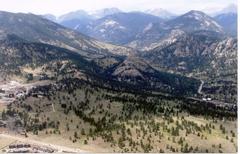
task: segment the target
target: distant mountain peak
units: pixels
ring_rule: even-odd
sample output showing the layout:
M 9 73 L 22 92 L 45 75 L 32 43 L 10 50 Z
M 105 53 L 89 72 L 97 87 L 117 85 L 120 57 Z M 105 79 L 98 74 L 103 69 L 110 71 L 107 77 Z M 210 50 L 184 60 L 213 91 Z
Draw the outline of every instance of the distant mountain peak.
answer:
M 164 9 L 160 8 L 157 8 L 153 9 L 149 9 L 145 11 L 147 13 L 152 15 L 157 16 L 163 19 L 170 19 L 176 16 L 176 15 Z
M 211 23 L 205 21 L 209 20 L 207 21 L 209 21 L 211 17 L 210 17 L 206 14 L 200 11 L 194 10 L 192 10 L 181 16 L 183 18 L 190 18 L 192 20 L 196 20 L 201 22 L 206 22 L 207 26 L 208 25 Z M 218 27 L 217 23 L 211 21 L 212 23 L 213 24 L 214 24 Z
M 82 10 L 78 10 L 76 11 L 70 12 L 61 16 L 58 18 L 58 22 L 67 21 L 67 20 L 80 19 L 87 18 L 91 18 L 91 17 L 86 11 Z
M 207 10 L 211 16 L 216 16 L 221 14 L 225 14 L 232 13 L 237 14 L 238 11 L 237 6 L 236 4 L 229 4 L 229 5 L 221 9 L 219 9 L 212 11 L 212 8 L 211 10 Z
M 168 24 L 175 27 L 176 28 L 182 28 L 188 31 L 205 30 L 207 30 L 221 32 L 223 31 L 222 27 L 212 18 L 206 14 L 200 11 L 192 10 L 186 13 L 181 16 L 177 17 L 177 18 L 172 20 L 167 23 Z
M 236 13 L 231 12 L 229 13 L 220 14 L 214 17 L 215 20 L 223 27 L 225 32 L 228 34 L 229 34 L 234 37 L 238 36 L 237 35 L 237 18 L 238 18 Z
M 222 8 L 221 13 L 237 13 L 237 5 L 235 4 L 231 4 L 229 5 L 223 9 Z
M 89 12 L 90 15 L 93 16 L 98 19 L 99 18 L 100 18 L 110 15 L 117 13 L 123 12 L 119 9 L 117 8 L 104 8 L 104 9 L 92 11 L 93 12 Z
M 192 17 L 196 16 L 201 17 L 206 17 L 208 16 L 204 13 L 200 11 L 196 10 L 192 10 L 188 12 L 181 16 L 184 17 Z

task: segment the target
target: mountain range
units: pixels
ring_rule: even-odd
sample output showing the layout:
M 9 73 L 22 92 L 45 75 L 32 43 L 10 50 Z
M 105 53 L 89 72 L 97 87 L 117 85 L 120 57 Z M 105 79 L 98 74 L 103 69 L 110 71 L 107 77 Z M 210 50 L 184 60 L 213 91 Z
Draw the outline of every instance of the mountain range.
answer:
M 123 47 L 101 42 L 86 36 L 76 31 L 71 30 L 55 23 L 32 14 L 16 14 L 5 12 L 0 12 L 1 47 L 2 45 L 1 56 L 5 58 L 1 60 L 3 70 L 12 70 L 22 75 L 21 68 L 24 67 L 31 66 L 40 67 L 45 64 L 49 67 L 54 67 L 53 62 L 61 63 L 65 60 L 69 61 L 77 66 L 77 72 L 84 72 L 85 75 L 94 80 L 113 82 L 124 85 L 132 85 L 140 87 L 144 89 L 160 90 L 164 92 L 173 93 L 183 93 L 188 94 L 196 92 L 199 83 L 196 79 L 159 71 L 137 57 L 133 58 L 128 58 L 136 52 L 134 49 Z
M 175 15 L 169 13 L 169 17 L 165 17 L 139 12 L 123 12 L 116 8 L 112 8 L 90 13 L 83 11 L 72 12 L 57 18 L 50 15 L 42 16 L 31 14 L 0 12 L 0 35 L 2 48 L 1 53 L 2 57 L 1 62 L 1 69 L 5 71 L 10 69 L 19 74 L 23 74 L 22 67 L 31 66 L 39 67 L 45 64 L 56 74 L 57 63 L 63 65 L 63 61 L 69 62 L 68 69 L 74 69 L 75 74 L 84 74 L 86 80 L 98 84 L 102 84 L 108 87 L 114 88 L 113 85 L 127 88 L 128 89 L 140 87 L 142 90 L 159 91 L 166 93 L 196 96 L 201 79 L 205 79 L 205 85 L 204 87 L 208 94 L 217 99 L 225 99 L 222 92 L 224 87 L 229 87 L 225 93 L 230 93 L 235 90 L 236 86 L 237 46 L 236 31 L 236 15 L 232 14 L 222 14 L 215 17 L 211 17 L 201 11 L 193 10 L 179 16 Z M 214 83 L 218 83 L 218 86 L 213 88 Z M 225 85 L 230 82 L 232 86 Z M 215 80 L 217 74 L 219 78 Z M 11 64 L 12 60 L 16 63 Z M 21 59 L 27 59 L 22 62 Z
M 161 44 L 174 41 L 184 33 L 191 33 L 195 31 L 213 31 L 220 34 L 223 33 L 223 28 L 209 16 L 208 16 L 202 12 L 198 11 L 191 11 L 185 14 L 168 21 L 155 23 L 151 23 L 146 26 L 141 33 L 139 33 L 133 41 L 128 43 L 128 46 L 135 48 L 137 47 L 140 50 L 149 50 L 154 48 Z
M 64 26 L 80 32 L 86 35 L 90 36 L 99 40 L 105 42 L 126 46 L 140 50 L 148 50 L 156 47 L 158 43 L 173 37 L 168 35 L 169 34 L 178 35 L 179 31 L 190 32 L 200 30 L 206 30 L 215 31 L 221 33 L 225 33 L 230 36 L 236 37 L 237 31 L 237 14 L 234 5 L 231 5 L 216 13 L 213 17 L 204 13 L 204 12 L 193 10 L 186 13 L 182 15 L 178 15 L 174 14 L 162 9 L 152 9 L 141 12 L 124 12 L 116 8 L 112 8 L 95 11 L 89 13 L 81 10 L 74 12 L 69 13 L 61 16 L 57 19 L 55 19 L 51 16 L 47 15 L 45 17 L 60 24 Z
M 42 152 L 48 153 L 61 152 L 65 153 L 86 152 L 127 152 L 186 153 L 224 153 L 237 152 L 237 93 L 238 44 L 237 31 L 237 14 L 227 9 L 216 16 L 211 16 L 199 10 L 192 10 L 180 15 L 174 14 L 158 8 L 144 11 L 125 12 L 115 8 L 106 9 L 89 12 L 79 10 L 57 17 L 50 14 L 42 15 L 37 15 L 29 13 L 15 13 L 0 11 L 0 138 L 1 152 L 11 153 Z
M 87 25 L 87 27 L 85 31 L 84 32 L 85 34 L 93 37 L 103 41 L 121 45 L 127 44 L 129 42 L 135 39 L 135 36 L 142 31 L 142 29 L 150 23 L 154 22 L 158 22 L 162 20 L 158 18 L 158 17 L 138 12 L 132 12 L 128 13 L 119 13 L 107 16 L 103 18 L 94 21 Z M 76 30 L 81 32 L 82 28 L 83 27 L 77 27 Z

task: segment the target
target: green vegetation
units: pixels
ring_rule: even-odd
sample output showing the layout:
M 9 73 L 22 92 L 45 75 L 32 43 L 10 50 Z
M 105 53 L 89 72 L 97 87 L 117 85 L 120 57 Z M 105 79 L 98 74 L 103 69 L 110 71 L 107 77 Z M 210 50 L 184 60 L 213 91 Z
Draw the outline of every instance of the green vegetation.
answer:
M 109 147 L 109 151 L 116 152 L 219 152 L 220 149 L 223 152 L 235 152 L 237 139 L 235 135 L 236 131 L 236 113 L 209 106 L 200 105 L 196 102 L 192 103 L 177 98 L 165 97 L 155 95 L 149 96 L 138 94 L 119 92 L 90 85 L 83 81 L 68 78 L 58 82 L 57 86 L 52 85 L 35 88 L 32 95 L 21 99 L 9 106 L 6 112 L 7 116 L 13 116 L 16 112 L 21 118 L 21 125 L 26 129 L 27 133 L 32 133 L 39 136 L 50 135 L 61 136 L 68 139 L 73 144 L 84 146 L 97 143 L 104 147 Z M 231 136 L 230 139 L 226 139 L 226 135 Z M 221 122 L 223 118 L 226 122 Z M 52 107 L 54 105 L 55 112 Z

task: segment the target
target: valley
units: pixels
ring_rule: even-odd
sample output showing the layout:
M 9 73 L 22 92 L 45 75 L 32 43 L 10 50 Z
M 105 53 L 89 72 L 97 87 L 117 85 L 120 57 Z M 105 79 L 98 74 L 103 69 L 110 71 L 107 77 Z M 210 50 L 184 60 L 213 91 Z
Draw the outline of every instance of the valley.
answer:
M 192 10 L 180 15 L 163 10 L 151 9 L 144 11 L 123 12 L 115 7 L 93 12 L 78 11 L 68 13 L 57 18 L 51 15 L 37 15 L 29 13 L 15 13 L 0 11 L 0 152 L 12 153 L 16 152 L 77 153 L 81 152 L 170 153 L 237 153 L 237 114 L 237 63 L 238 39 L 235 34 L 237 30 L 234 12 L 213 16 L 201 11 Z M 225 21 L 232 27 L 227 28 Z

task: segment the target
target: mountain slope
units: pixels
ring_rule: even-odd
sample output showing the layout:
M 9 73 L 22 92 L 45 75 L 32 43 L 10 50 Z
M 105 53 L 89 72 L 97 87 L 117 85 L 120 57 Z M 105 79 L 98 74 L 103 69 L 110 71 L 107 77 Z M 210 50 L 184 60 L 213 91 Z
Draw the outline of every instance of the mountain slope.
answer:
M 113 63 L 111 67 L 105 68 L 100 65 L 95 61 L 89 61 L 80 55 L 69 50 L 41 43 L 28 42 L 14 35 L 6 35 L 8 36 L 0 41 L 0 68 L 1 72 L 5 72 L 10 75 L 11 74 L 19 76 L 24 76 L 24 68 L 40 69 L 41 75 L 47 72 L 56 78 L 63 78 L 65 77 L 74 79 L 74 78 L 84 77 L 88 82 L 103 86 L 119 88 L 130 87 L 128 90 L 141 87 L 143 91 L 151 90 L 174 94 L 191 95 L 197 92 L 197 89 L 199 85 L 199 81 L 195 79 L 167 73 L 160 72 L 154 69 L 142 60 L 137 58 L 124 58 L 114 59 L 118 61 Z M 63 73 L 63 69 L 67 70 Z M 140 74 L 135 74 L 136 71 Z
M 0 68 L 1 71 L 5 70 L 6 71 L 19 71 L 20 67 L 27 65 L 34 67 L 40 67 L 43 65 L 49 65 L 49 67 L 52 67 L 50 63 L 55 62 L 69 61 L 73 62 L 78 65 L 79 68 L 85 72 L 90 73 L 96 73 L 101 70 L 100 69 L 97 65 L 92 62 L 85 59 L 85 58 L 78 54 L 66 49 L 46 44 L 27 41 L 15 35 L 7 35 L 6 37 L 1 39 L 0 42 L 0 63 L 1 67 Z
M 90 19 L 92 18 L 87 12 L 82 10 L 77 10 L 79 11 L 70 12 L 66 14 L 62 15 L 58 18 L 58 22 L 60 22 L 60 23 L 64 21 L 67 21 L 75 19 Z
M 158 71 L 150 72 L 155 69 L 146 69 L 139 72 L 145 77 L 139 80 L 137 76 L 128 76 L 117 73 L 121 65 L 123 72 L 128 72 L 128 67 L 122 67 L 122 64 L 133 64 L 136 62 L 135 67 L 129 67 L 133 70 L 139 70 L 139 60 L 133 59 L 129 59 L 123 56 L 115 56 L 113 51 L 117 46 L 102 43 L 80 34 L 65 28 L 47 20 L 31 14 L 11 14 L 3 12 L 4 13 L 0 13 L 0 37 L 2 41 L 1 65 L 4 66 L 3 70 L 13 71 L 13 74 L 17 75 L 21 71 L 19 67 L 30 66 L 34 66 L 40 69 L 43 64 L 47 66 L 55 76 L 55 78 L 59 78 L 58 73 L 59 68 L 57 63 L 64 65 L 63 62 L 67 60 L 70 64 L 68 71 L 82 74 L 83 70 L 85 75 L 87 74 L 91 81 L 102 86 L 106 86 L 114 88 L 114 86 L 121 87 L 128 87 L 135 88 L 140 87 L 144 90 L 162 91 L 163 92 L 176 94 L 182 92 L 182 94 L 192 94 L 197 92 L 197 88 L 199 84 L 198 80 L 192 78 L 188 78 L 167 73 L 162 73 Z M 72 76 L 74 79 L 76 74 L 68 73 L 63 74 L 59 77 L 67 77 Z M 119 47 L 121 53 L 123 49 L 128 49 L 124 47 Z M 140 60 L 148 68 L 152 68 L 141 60 Z M 181 87 L 185 87 L 185 91 L 180 90 Z M 76 69 L 73 65 L 77 65 Z M 171 84 L 177 82 L 179 84 Z M 173 80 L 175 82 L 169 82 Z M 185 84 L 187 82 L 190 84 Z
M 62 25 L 69 28 L 74 29 L 80 28 L 84 28 L 88 25 L 87 24 L 94 20 L 94 17 L 90 15 L 86 12 L 82 10 L 78 10 L 80 11 L 71 12 L 63 15 L 58 18 L 57 22 Z
M 172 42 L 169 42 L 154 49 L 142 54 L 142 57 L 155 68 L 158 70 L 181 74 L 187 76 L 193 77 L 204 80 L 203 93 L 208 96 L 214 99 L 223 101 L 231 103 L 236 103 L 237 94 L 236 96 L 237 87 L 237 39 L 222 36 L 217 33 L 210 31 L 199 31 L 192 33 L 185 33 Z
M 106 72 L 107 74 L 111 74 L 112 78 L 117 81 L 132 85 L 137 85 L 138 89 L 148 90 L 152 90 L 155 91 L 156 89 L 161 92 L 170 93 L 180 95 L 190 95 L 195 93 L 198 88 L 200 81 L 193 78 L 189 78 L 179 75 L 163 72 L 159 71 L 155 69 L 141 58 L 129 56 L 121 62 L 108 69 Z
M 102 55 L 115 54 L 129 55 L 132 51 L 131 49 L 113 45 L 104 43 L 93 39 L 89 37 L 75 31 L 66 28 L 55 23 L 32 14 L 23 14 L 21 13 L 17 14 L 5 12 L 0 12 L 0 27 L 1 33 L 12 34 L 16 35 L 27 40 L 44 43 L 61 47 L 74 51 L 82 55 L 87 56 L 90 58 L 100 56 Z
M 193 10 L 185 14 L 167 22 L 166 21 L 166 25 L 173 29 L 180 29 L 189 32 L 191 32 L 199 30 L 206 30 L 219 32 L 223 32 L 223 30 L 221 26 L 216 22 L 215 23 L 214 19 L 207 15 L 202 12 Z
M 224 38 L 223 36 L 211 31 L 196 31 L 198 32 L 190 33 L 185 33 L 179 37 L 173 42 L 165 46 L 160 46 L 150 51 L 144 55 L 147 59 L 148 57 L 151 62 L 160 64 L 160 66 L 171 69 L 173 69 L 176 71 L 191 72 L 195 69 L 201 69 L 203 72 L 207 66 L 208 67 L 209 63 L 214 56 L 213 55 L 215 51 L 216 45 L 220 43 Z M 234 48 L 234 46 L 231 47 Z
M 42 17 L 54 22 L 57 22 L 57 17 L 51 14 L 45 14 L 43 15 L 42 16 Z
M 103 18 L 97 20 L 91 23 L 87 26 L 89 30 L 85 31 L 83 30 L 85 29 L 78 28 L 77 30 L 102 41 L 109 42 L 116 44 L 124 45 L 133 40 L 134 40 L 136 35 L 143 30 L 145 26 L 152 22 L 158 22 L 162 21 L 161 19 L 155 16 L 150 15 L 138 12 L 131 12 L 129 13 L 119 13 L 107 16 Z
M 127 46 L 138 49 L 138 50 L 145 51 L 150 50 L 164 43 L 173 42 L 175 39 L 177 37 L 183 33 L 186 33 L 182 30 L 178 29 L 170 29 L 163 23 L 149 23 L 143 30 L 143 31 L 136 36 L 135 40 L 134 40 L 127 45 Z
M 76 11 L 65 14 L 59 17 L 57 21 L 60 24 L 66 27 L 73 29 L 78 29 L 81 31 L 79 32 L 85 33 L 87 30 L 88 25 L 95 20 L 102 18 L 106 16 L 121 12 L 122 11 L 116 8 L 105 8 L 107 9 L 98 10 L 90 12 L 88 12 L 81 10 Z
M 235 36 L 237 36 L 237 14 L 235 13 L 228 13 L 226 14 L 221 14 L 214 17 L 215 20 L 223 27 L 225 32 L 230 35 Z
M 191 33 L 195 31 L 211 31 L 219 33 L 223 33 L 223 28 L 212 18 L 202 12 L 198 11 L 191 11 L 187 13 L 171 20 L 169 20 L 165 22 L 151 23 L 146 26 L 136 37 L 136 39 L 129 43 L 128 42 L 128 46 L 139 49 L 140 50 L 150 50 L 158 46 L 162 46 L 160 45 L 165 44 L 171 43 L 179 37 L 184 33 Z

